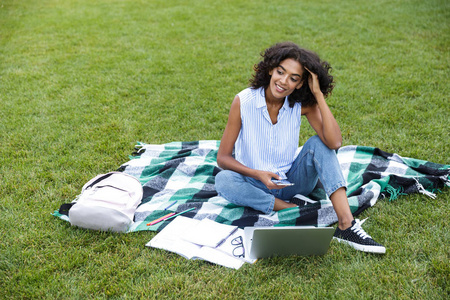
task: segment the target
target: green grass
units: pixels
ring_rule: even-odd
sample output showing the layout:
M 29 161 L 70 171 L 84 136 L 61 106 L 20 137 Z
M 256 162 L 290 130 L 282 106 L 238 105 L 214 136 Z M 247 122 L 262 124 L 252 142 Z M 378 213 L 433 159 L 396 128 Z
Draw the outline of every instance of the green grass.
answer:
M 95 1 L 53 0 L 31 1 L 0 0 L 0 289 L 4 298 L 47 299 L 115 298 L 318 299 L 443 299 L 449 297 L 450 276 L 449 189 L 444 189 L 435 200 L 422 195 L 403 196 L 392 202 L 382 200 L 360 217 L 371 217 L 364 225 L 368 232 L 388 248 L 385 256 L 367 255 L 333 242 L 328 253 L 321 257 L 297 257 L 266 259 L 236 271 L 203 262 L 189 261 L 172 253 L 143 247 L 156 234 L 152 232 L 121 234 L 92 232 L 74 228 L 50 215 L 52 211 L 75 197 L 84 183 L 95 175 L 115 169 L 127 160 L 136 141 L 155 143 L 221 138 L 233 96 L 245 87 L 261 51 L 276 42 L 290 40 L 317 52 L 333 65 L 337 86 L 328 102 L 341 126 L 345 145 L 353 144 L 377 147 L 386 151 L 443 164 L 450 164 L 449 131 L 450 5 L 448 1 L 431 0 L 373 1 L 253 1 L 108 0 Z M 301 141 L 305 141 L 313 132 L 307 125 L 302 128 Z

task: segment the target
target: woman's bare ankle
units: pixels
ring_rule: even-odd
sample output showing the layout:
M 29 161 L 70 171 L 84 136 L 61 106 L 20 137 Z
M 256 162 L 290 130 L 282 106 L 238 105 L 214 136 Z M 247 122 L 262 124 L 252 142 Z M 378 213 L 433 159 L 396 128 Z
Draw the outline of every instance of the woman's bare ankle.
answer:
M 338 225 L 339 229 L 344 230 L 352 226 L 353 218 L 353 217 L 351 218 L 347 218 L 344 220 L 338 220 Z
M 275 201 L 273 211 L 279 211 L 283 209 L 295 207 L 297 207 L 297 205 L 293 203 L 290 203 L 280 199 L 276 198 L 275 197 Z

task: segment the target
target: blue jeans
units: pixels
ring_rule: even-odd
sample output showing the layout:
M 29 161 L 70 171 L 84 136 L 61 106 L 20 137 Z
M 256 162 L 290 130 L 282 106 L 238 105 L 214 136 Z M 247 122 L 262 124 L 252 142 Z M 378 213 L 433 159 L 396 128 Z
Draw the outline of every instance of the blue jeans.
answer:
M 289 201 L 297 194 L 308 195 L 312 192 L 316 185 L 319 178 L 328 196 L 332 194 L 338 189 L 342 187 L 346 187 L 346 182 L 343 176 L 335 151 L 330 149 L 322 142 L 318 136 L 313 136 L 304 144 L 299 154 L 293 163 L 291 168 L 286 174 L 289 181 L 294 183 L 294 185 L 280 189 L 269 189 L 260 181 L 229 170 L 223 170 L 216 175 L 215 184 L 216 189 L 219 195 L 236 205 L 249 207 L 267 214 L 272 212 L 276 198 Z

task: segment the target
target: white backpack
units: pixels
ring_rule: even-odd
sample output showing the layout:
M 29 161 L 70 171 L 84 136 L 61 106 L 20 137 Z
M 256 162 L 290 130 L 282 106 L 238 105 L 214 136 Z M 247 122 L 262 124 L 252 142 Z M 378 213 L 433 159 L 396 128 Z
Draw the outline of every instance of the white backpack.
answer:
M 126 232 L 133 223 L 134 214 L 137 207 L 141 202 L 143 195 L 143 189 L 139 180 L 132 176 L 121 172 L 111 172 L 104 174 L 98 175 L 86 183 L 83 187 L 81 193 L 68 212 L 69 221 L 72 225 L 84 228 L 96 230 L 120 232 Z

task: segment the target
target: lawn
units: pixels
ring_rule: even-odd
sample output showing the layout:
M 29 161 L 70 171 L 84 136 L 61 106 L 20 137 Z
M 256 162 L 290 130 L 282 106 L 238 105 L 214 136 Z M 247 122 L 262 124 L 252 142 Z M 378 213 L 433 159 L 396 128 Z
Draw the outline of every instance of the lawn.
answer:
M 276 42 L 290 40 L 317 52 L 332 65 L 337 85 L 328 102 L 342 129 L 344 145 L 360 145 L 376 147 L 388 152 L 443 164 L 450 164 L 450 101 L 450 2 L 437 0 L 309 1 L 204 0 L 192 1 L 170 0 L 0 0 L 0 239 L 0 289 L 5 299 L 162 298 L 231 299 L 442 299 L 450 297 L 450 229 L 449 189 L 445 188 L 433 199 L 423 195 L 400 196 L 396 201 L 381 200 L 359 217 L 368 218 L 363 228 L 386 247 L 388 252 L 383 256 L 360 253 L 334 241 L 326 256 L 264 259 L 253 265 L 247 264 L 237 271 L 199 261 L 189 261 L 172 253 L 143 247 L 156 233 L 142 232 L 127 234 L 102 233 L 78 229 L 50 215 L 63 203 L 72 201 L 86 181 L 98 174 L 113 170 L 128 160 L 136 141 L 157 144 L 175 141 L 220 140 L 233 96 L 246 87 L 260 52 Z M 300 140 L 305 142 L 313 133 L 305 121 Z

